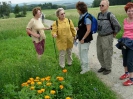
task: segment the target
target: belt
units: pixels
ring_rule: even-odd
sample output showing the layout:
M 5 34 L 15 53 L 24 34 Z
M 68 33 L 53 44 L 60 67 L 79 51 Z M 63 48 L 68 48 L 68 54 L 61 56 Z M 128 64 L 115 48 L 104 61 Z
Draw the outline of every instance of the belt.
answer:
M 112 34 L 114 33 L 107 33 L 109 34 L 100 35 L 99 33 L 99 36 L 107 36 Z

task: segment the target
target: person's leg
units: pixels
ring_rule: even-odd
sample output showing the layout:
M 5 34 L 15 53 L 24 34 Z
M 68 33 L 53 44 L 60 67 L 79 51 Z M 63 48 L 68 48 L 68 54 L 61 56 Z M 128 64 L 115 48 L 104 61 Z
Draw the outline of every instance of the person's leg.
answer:
M 41 42 L 42 50 L 43 54 L 44 53 L 45 47 L 45 40 L 44 38 Z
M 65 66 L 65 57 L 66 51 L 65 50 L 61 50 L 60 52 L 59 50 L 59 64 L 61 68 L 64 68 Z
M 105 71 L 102 73 L 105 75 L 110 73 L 111 72 L 112 62 L 113 48 L 113 33 L 112 35 L 104 36 L 102 39 L 102 44 L 103 54 L 105 65 Z
M 40 60 L 42 56 L 43 52 L 41 42 L 36 43 L 35 41 L 33 42 L 37 53 L 37 59 Z
M 73 61 L 72 56 L 72 48 L 66 50 L 67 52 L 67 62 L 69 66 L 72 65 L 72 59 Z
M 121 75 L 119 79 L 122 80 L 128 78 L 129 78 L 129 76 L 127 66 L 127 55 L 128 49 L 126 49 L 122 48 L 123 63 L 124 71 L 125 72 L 122 76 Z
M 81 44 L 81 55 L 82 65 L 81 63 L 82 71 L 81 70 L 80 74 L 83 74 L 89 71 L 88 60 L 88 56 L 89 44 L 91 43 L 83 43 L 85 44 Z
M 129 74 L 130 79 L 124 82 L 123 85 L 127 86 L 132 85 L 133 85 L 133 50 L 129 49 L 127 55 L 127 66 Z
M 80 60 L 81 70 L 83 70 L 82 65 L 83 61 L 82 63 L 81 56 L 81 45 L 80 41 L 78 41 L 78 45 L 79 55 Z
M 103 53 L 102 46 L 102 37 L 98 35 L 97 37 L 97 41 L 96 45 L 97 49 L 97 57 L 101 65 L 101 68 L 97 71 L 99 72 L 103 72 L 105 70 L 105 66 Z

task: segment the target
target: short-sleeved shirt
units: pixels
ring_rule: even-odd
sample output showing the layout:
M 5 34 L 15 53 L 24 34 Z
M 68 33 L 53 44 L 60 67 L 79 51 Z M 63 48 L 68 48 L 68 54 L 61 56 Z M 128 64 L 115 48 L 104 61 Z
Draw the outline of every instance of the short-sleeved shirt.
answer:
M 87 19 L 86 17 L 85 22 L 84 24 L 89 25 L 91 24 L 91 21 L 88 17 Z M 81 15 L 80 16 L 80 21 L 87 13 L 88 12 L 85 13 Z
M 26 28 L 32 29 L 31 30 L 32 32 L 37 33 L 37 30 L 39 32 L 40 36 L 40 38 L 37 38 L 31 35 L 33 41 L 35 41 L 37 43 L 46 38 L 44 31 L 44 26 L 41 21 L 41 20 L 38 19 L 38 20 L 34 18 L 32 18 L 29 22 Z

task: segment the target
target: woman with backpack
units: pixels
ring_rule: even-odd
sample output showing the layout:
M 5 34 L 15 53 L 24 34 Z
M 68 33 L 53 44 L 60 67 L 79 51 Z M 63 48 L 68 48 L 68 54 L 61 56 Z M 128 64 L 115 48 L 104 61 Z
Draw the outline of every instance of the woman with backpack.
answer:
M 77 10 L 80 16 L 78 24 L 77 33 L 77 37 L 79 41 L 78 43 L 79 47 L 79 53 L 81 65 L 81 70 L 83 70 L 79 73 L 82 74 L 83 74 L 89 71 L 88 60 L 88 53 L 90 42 L 93 38 L 92 39 L 91 26 L 91 20 L 89 19 L 90 18 L 85 16 L 88 14 L 87 9 L 88 9 L 86 4 L 83 2 L 79 2 L 81 1 L 77 2 L 76 7 Z
M 35 47 L 37 53 L 37 57 L 39 60 L 44 52 L 45 44 L 45 40 L 46 36 L 45 35 L 44 30 L 50 30 L 50 28 L 48 28 L 44 27 L 44 26 L 39 18 L 40 18 L 41 14 L 41 8 L 39 7 L 35 7 L 32 12 L 34 17 L 30 20 L 26 28 L 26 30 L 29 36 L 31 37 Z
M 65 12 L 63 8 L 58 8 L 56 11 L 56 15 L 58 19 L 55 21 L 54 22 L 52 26 L 52 30 L 51 32 L 53 37 L 56 38 L 56 44 L 59 51 L 59 64 L 61 68 L 64 68 L 65 66 L 65 58 L 67 52 L 67 63 L 70 67 L 72 64 L 72 51 L 73 43 L 76 33 L 76 31 L 74 27 L 73 23 L 70 19 L 66 18 L 65 17 Z

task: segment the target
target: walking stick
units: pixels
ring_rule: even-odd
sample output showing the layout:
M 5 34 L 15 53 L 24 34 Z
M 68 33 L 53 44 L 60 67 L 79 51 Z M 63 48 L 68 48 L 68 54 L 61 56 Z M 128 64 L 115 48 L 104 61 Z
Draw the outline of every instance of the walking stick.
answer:
M 57 54 L 55 44 L 54 38 L 53 36 L 53 41 L 55 53 L 56 59 L 57 61 Z

